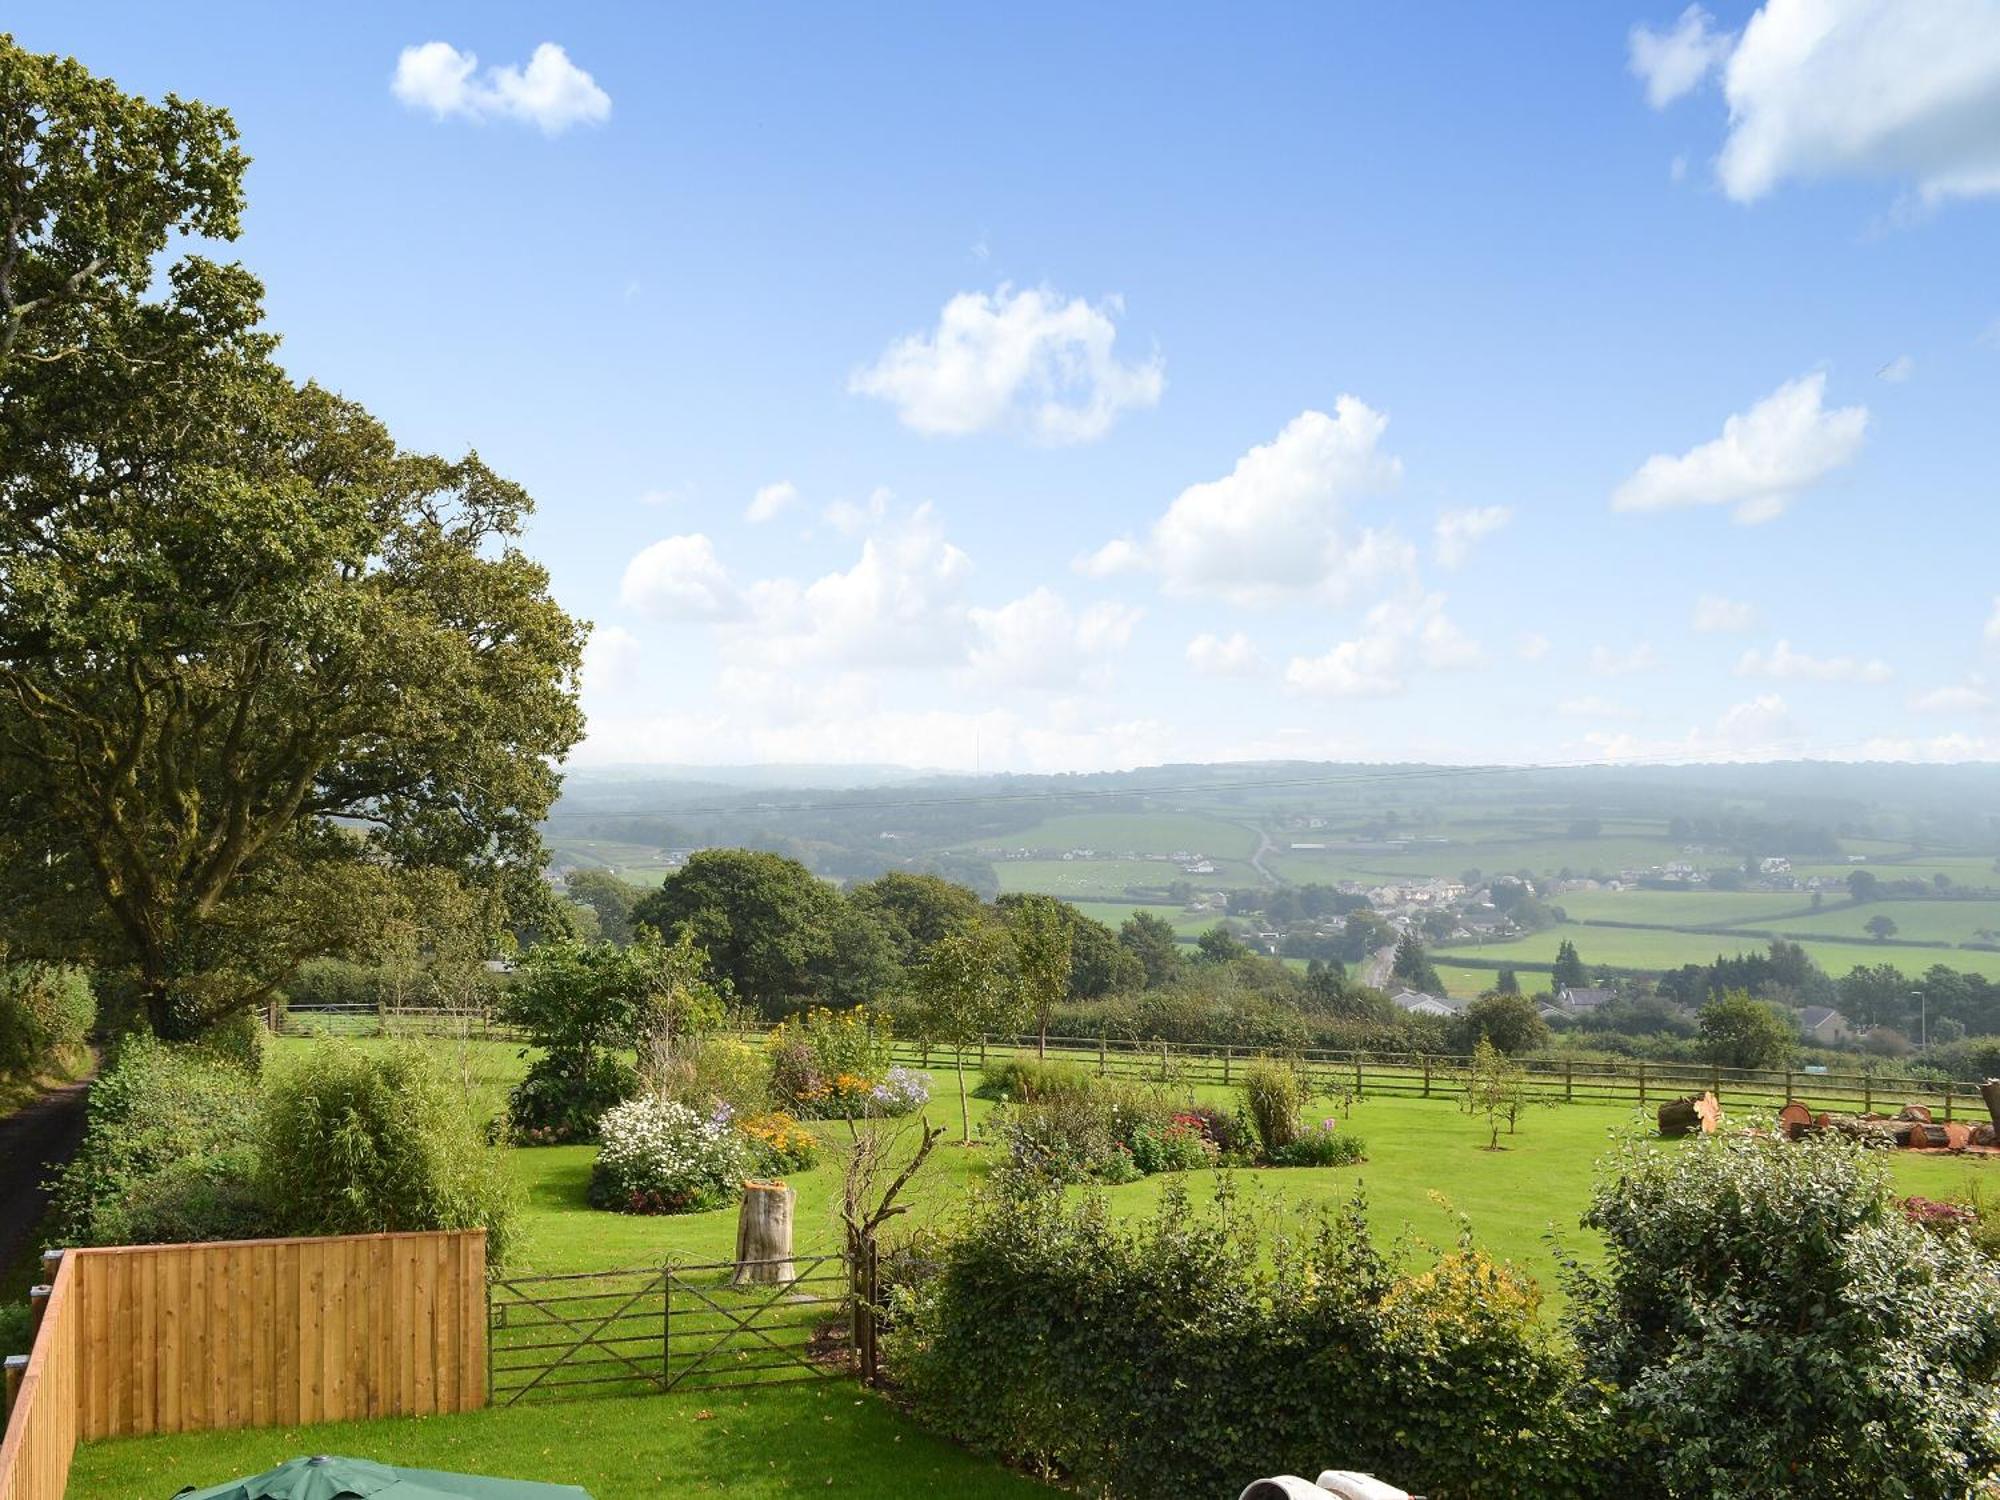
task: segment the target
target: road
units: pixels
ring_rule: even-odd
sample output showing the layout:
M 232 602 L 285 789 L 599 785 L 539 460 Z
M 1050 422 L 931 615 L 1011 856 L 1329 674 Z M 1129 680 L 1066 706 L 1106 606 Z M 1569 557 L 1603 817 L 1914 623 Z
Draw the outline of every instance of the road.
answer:
M 1267 883 L 1275 887 L 1287 883 L 1262 863 L 1265 854 L 1275 852 L 1276 847 L 1264 830 L 1259 828 L 1254 830 L 1258 834 L 1259 845 L 1249 858 L 1249 863 Z
M 69 1160 L 83 1137 L 88 1081 L 57 1087 L 0 1122 L 0 1268 L 28 1249 L 47 1205 L 47 1194 L 42 1185 L 54 1167 Z
M 1396 951 L 1396 945 L 1392 944 L 1375 950 L 1365 962 L 1362 983 L 1373 988 L 1386 990 Z

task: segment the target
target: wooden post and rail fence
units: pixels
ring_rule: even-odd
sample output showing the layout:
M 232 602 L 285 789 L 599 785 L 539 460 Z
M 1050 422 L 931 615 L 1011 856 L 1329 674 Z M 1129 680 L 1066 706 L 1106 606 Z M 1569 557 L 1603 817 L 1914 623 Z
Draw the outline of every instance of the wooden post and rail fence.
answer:
M 487 1332 L 485 1230 L 69 1250 L 51 1255 L 48 1287 L 38 1290 L 32 1353 L 9 1373 L 8 1421 L 0 1449 L 0 1500 L 62 1500 L 77 1443 L 107 1437 L 467 1411 L 487 1404 Z

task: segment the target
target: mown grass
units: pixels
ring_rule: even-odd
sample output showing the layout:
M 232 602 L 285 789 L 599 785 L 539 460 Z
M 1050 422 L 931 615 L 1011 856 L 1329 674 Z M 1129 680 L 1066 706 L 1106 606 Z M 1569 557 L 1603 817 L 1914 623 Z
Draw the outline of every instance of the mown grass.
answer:
M 879 1498 L 945 1493 L 957 1500 L 994 1500 L 1049 1493 L 1048 1488 L 967 1453 L 917 1427 L 883 1400 L 841 1379 L 818 1384 L 715 1392 L 702 1397 L 642 1396 L 489 1409 L 462 1415 L 103 1441 L 84 1445 L 78 1453 L 68 1492 L 82 1500 L 164 1500 L 185 1485 L 205 1486 L 260 1472 L 292 1457 L 326 1452 L 400 1465 L 583 1485 L 596 1500 L 654 1500 L 669 1495 L 749 1497 L 815 1495 Z
M 1763 950 L 1768 940 L 1751 934 L 1683 932 L 1665 928 L 1618 928 L 1568 923 L 1511 941 L 1437 948 L 1431 956 L 1442 963 L 1474 957 L 1490 964 L 1551 963 L 1562 940 L 1574 941 L 1584 964 L 1658 972 L 1688 964 L 1712 962 L 1716 956 Z M 1861 938 L 1850 942 L 1811 937 L 1800 940 L 1804 948 L 1830 975 L 1842 976 L 1857 964 L 1891 963 L 1912 976 L 1935 964 L 2000 980 L 2000 953 L 1940 946 L 1882 945 Z M 1789 928 L 1792 924 L 1776 923 L 1775 928 Z

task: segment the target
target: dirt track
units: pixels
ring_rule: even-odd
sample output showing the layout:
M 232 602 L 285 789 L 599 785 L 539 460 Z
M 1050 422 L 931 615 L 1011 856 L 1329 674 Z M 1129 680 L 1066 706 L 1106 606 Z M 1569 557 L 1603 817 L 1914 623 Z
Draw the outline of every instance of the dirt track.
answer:
M 14 1114 L 0 1121 L 0 1268 L 26 1250 L 46 1207 L 47 1195 L 42 1186 L 55 1167 L 73 1156 L 83 1135 L 88 1081 L 57 1087 Z

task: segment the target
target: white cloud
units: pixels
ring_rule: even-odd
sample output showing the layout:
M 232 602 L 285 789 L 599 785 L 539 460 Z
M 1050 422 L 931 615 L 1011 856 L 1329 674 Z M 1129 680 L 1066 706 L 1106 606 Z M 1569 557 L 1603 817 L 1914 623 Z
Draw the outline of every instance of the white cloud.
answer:
M 780 481 L 758 488 L 745 512 L 745 519 L 753 523 L 769 522 L 799 499 L 799 490 L 790 481 Z
M 1727 195 L 1744 203 L 1762 197 L 1786 179 L 1856 174 L 1914 180 L 1924 201 L 2000 192 L 2000 12 L 1991 0 L 1769 0 L 1749 21 L 1725 68 L 1730 130 L 1716 165 Z
M 1693 608 L 1691 624 L 1694 631 L 1702 633 L 1738 633 L 1752 628 L 1757 618 L 1756 607 L 1746 602 L 1734 601 L 1721 596 L 1703 595 L 1698 598 Z
M 1799 728 L 1785 700 L 1777 694 L 1764 694 L 1729 707 L 1718 719 L 1713 739 L 1716 748 L 1741 753 L 1767 752 L 1791 744 L 1799 738 Z
M 629 630 L 617 625 L 597 625 L 591 632 L 583 652 L 581 689 L 585 694 L 594 695 L 616 691 L 627 685 L 642 655 L 640 642 Z
M 805 586 L 788 579 L 763 580 L 747 590 L 748 618 L 726 631 L 725 654 L 733 661 L 772 670 L 822 664 L 904 667 L 950 663 L 963 659 L 968 630 L 961 590 L 972 568 L 968 555 L 945 538 L 942 526 L 927 504 L 901 518 L 888 521 L 863 541 L 859 557 L 851 568 L 829 572 Z
M 1878 659 L 1862 660 L 1851 656 L 1817 657 L 1794 650 L 1788 640 L 1780 639 L 1768 653 L 1755 648 L 1746 651 L 1740 659 L 1736 671 L 1739 676 L 1831 682 L 1878 684 L 1891 680 L 1893 673 L 1886 663 Z
M 1974 761 L 1989 761 L 2000 757 L 2000 742 L 1959 732 L 1927 738 L 1878 737 L 1865 742 L 1858 753 L 1858 759 L 1937 763 L 1960 763 Z
M 1876 371 L 1878 378 L 1888 383 L 1906 383 L 1914 375 L 1916 366 L 1912 356 L 1905 354 L 1896 357 Z
M 1149 565 L 1145 552 L 1128 538 L 1115 538 L 1093 552 L 1080 555 L 1073 560 L 1072 566 L 1075 571 L 1089 577 L 1101 579 L 1144 570 Z
M 1466 635 L 1443 613 L 1443 595 L 1432 594 L 1383 601 L 1368 612 L 1362 633 L 1317 657 L 1292 657 L 1284 672 L 1286 684 L 1298 692 L 1335 697 L 1390 697 L 1404 692 L 1413 669 L 1450 670 L 1480 666 L 1486 659 L 1483 649 Z
M 1199 675 L 1211 677 L 1241 677 L 1257 675 L 1263 670 L 1262 660 L 1247 635 L 1239 630 L 1224 638 L 1212 633 L 1201 633 L 1188 642 L 1185 653 L 1190 668 Z
M 1544 659 L 1552 648 L 1552 643 L 1547 636 L 1539 633 L 1527 633 L 1520 637 L 1516 647 L 1516 654 L 1522 659 L 1528 661 L 1536 661 Z
M 1690 506 L 1733 505 L 1737 522 L 1752 524 L 1773 519 L 1805 488 L 1853 459 L 1860 448 L 1868 414 L 1861 405 L 1830 411 L 1823 409 L 1825 374 L 1817 372 L 1789 381 L 1746 411 L 1726 419 L 1721 436 L 1677 456 L 1656 453 L 1612 495 L 1613 510 L 1635 512 Z
M 1638 717 L 1640 711 L 1633 706 L 1592 694 L 1588 694 L 1563 700 L 1557 704 L 1556 711 L 1561 716 L 1597 719 L 1629 719 Z
M 623 576 L 620 594 L 624 606 L 659 619 L 677 621 L 726 619 L 740 612 L 742 601 L 706 535 L 698 533 L 669 537 L 649 545 L 630 560 Z
M 846 536 L 857 536 L 879 524 L 887 517 L 889 506 L 894 497 L 891 491 L 884 487 L 876 487 L 864 502 L 859 503 L 838 499 L 826 507 L 822 518 L 837 531 Z
M 1696 89 L 1709 72 L 1727 60 L 1734 38 L 1713 28 L 1713 17 L 1698 4 L 1687 7 L 1670 30 L 1656 30 L 1642 23 L 1632 26 L 1628 38 L 1628 68 L 1645 83 L 1648 103 L 1658 110 Z
M 1609 761 L 1695 762 L 1708 761 L 1753 761 L 1792 757 L 1802 753 L 1803 735 L 1785 700 L 1776 694 L 1766 694 L 1729 706 L 1710 727 L 1693 727 L 1681 738 L 1645 739 L 1627 732 L 1592 731 L 1581 741 L 1595 757 Z
M 1912 695 L 1908 707 L 1917 712 L 1978 712 L 1991 708 L 1996 700 L 1980 680 L 1974 679 L 1965 683 L 1944 685 Z
M 1650 642 L 1641 642 L 1622 652 L 1601 644 L 1592 649 L 1589 659 L 1589 669 L 1594 675 L 1610 677 L 1627 676 L 1651 670 L 1660 665 L 1658 656 Z
M 1264 606 L 1313 595 L 1338 603 L 1360 585 L 1409 575 L 1417 562 L 1414 548 L 1392 532 L 1349 526 L 1346 511 L 1358 497 L 1390 487 L 1400 478 L 1400 462 L 1378 449 L 1387 419 L 1350 395 L 1337 400 L 1334 416 L 1310 409 L 1292 420 L 1271 442 L 1252 447 L 1224 477 L 1188 486 L 1156 521 L 1144 547 L 1120 538 L 1081 562 L 1083 570 L 1097 576 L 1145 565 L 1157 571 L 1167 592 L 1178 597 L 1211 597 L 1246 606 Z
M 1120 603 L 1097 603 L 1077 613 L 1052 589 L 1043 587 L 995 609 L 973 608 L 968 614 L 975 638 L 968 657 L 975 676 L 997 684 L 1062 689 L 1100 689 L 1107 684 L 1109 661 L 1126 647 L 1142 611 Z
M 1004 284 L 995 294 L 961 293 L 947 302 L 933 332 L 913 334 L 894 342 L 873 365 L 854 372 L 848 389 L 892 402 L 905 425 L 925 434 L 951 436 L 1015 429 L 1047 443 L 1084 442 L 1103 436 L 1123 411 L 1155 406 L 1164 386 L 1163 363 L 1157 354 L 1144 361 L 1121 361 L 1113 351 L 1122 304 L 1115 297 L 1097 305 L 1043 288 L 1015 292 Z
M 1477 542 L 1499 530 L 1512 521 L 1513 511 L 1502 504 L 1444 512 L 1436 521 L 1434 531 L 1436 556 L 1442 566 L 1454 569 L 1462 565 Z
M 572 63 L 561 45 L 545 42 L 536 47 L 525 69 L 509 65 L 488 68 L 482 77 L 477 75 L 477 57 L 440 40 L 403 49 L 392 80 L 392 93 L 407 106 L 427 110 L 440 119 L 455 116 L 481 121 L 498 118 L 532 123 L 551 136 L 578 124 L 600 124 L 610 116 L 611 100 L 588 73 Z

